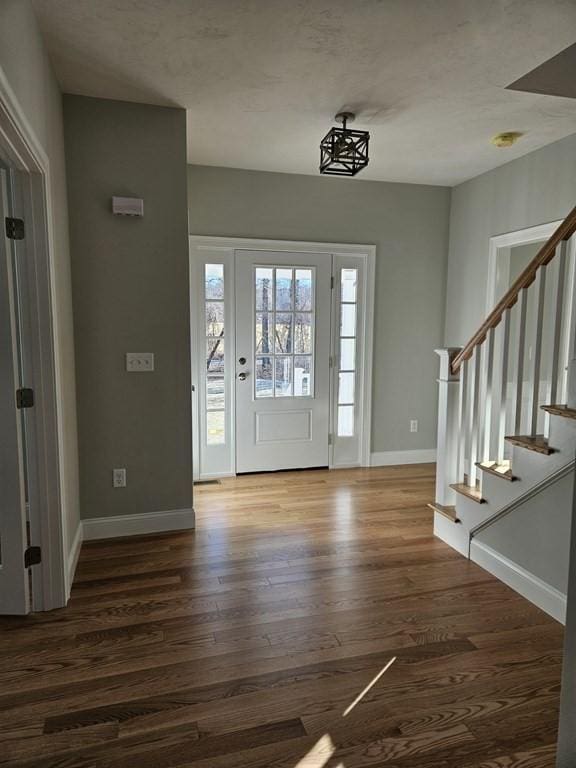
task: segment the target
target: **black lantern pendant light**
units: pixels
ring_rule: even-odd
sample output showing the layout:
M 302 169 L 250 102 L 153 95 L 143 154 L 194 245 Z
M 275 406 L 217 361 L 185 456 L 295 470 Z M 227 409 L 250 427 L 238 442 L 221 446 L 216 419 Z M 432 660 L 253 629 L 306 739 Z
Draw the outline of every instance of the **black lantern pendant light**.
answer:
M 369 133 L 365 131 L 351 130 L 347 128 L 347 123 L 354 121 L 355 115 L 349 112 L 342 112 L 335 116 L 336 122 L 342 123 L 342 127 L 333 127 L 322 140 L 320 146 L 320 173 L 327 175 L 354 176 L 368 164 L 368 151 Z

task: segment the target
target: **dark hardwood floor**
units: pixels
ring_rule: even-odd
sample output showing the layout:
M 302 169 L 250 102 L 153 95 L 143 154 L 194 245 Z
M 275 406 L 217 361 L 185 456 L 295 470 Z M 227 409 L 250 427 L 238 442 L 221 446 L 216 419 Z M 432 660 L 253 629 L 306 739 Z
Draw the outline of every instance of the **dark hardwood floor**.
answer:
M 432 536 L 433 469 L 431 465 L 363 470 L 297 472 L 242 477 L 195 489 L 197 531 L 84 544 L 69 607 L 23 619 L 0 618 L 0 765 L 52 768 L 350 768 L 551 768 L 554 764 L 563 632 L 561 626 L 501 583 Z

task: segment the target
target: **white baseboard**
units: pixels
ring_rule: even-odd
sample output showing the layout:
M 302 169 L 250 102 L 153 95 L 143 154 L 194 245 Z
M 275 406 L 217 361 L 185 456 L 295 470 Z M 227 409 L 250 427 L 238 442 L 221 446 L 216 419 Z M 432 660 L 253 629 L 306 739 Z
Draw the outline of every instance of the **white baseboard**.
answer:
M 193 509 L 178 509 L 172 510 L 108 517 L 86 519 L 82 521 L 84 540 L 103 539 L 178 530 L 194 529 L 195 525 L 195 514 Z
M 561 623 L 565 625 L 566 609 L 566 596 L 553 587 L 527 571 L 520 566 L 481 542 L 473 539 L 470 548 L 470 559 L 492 574 Z
M 83 525 L 81 520 L 78 524 L 68 556 L 67 564 L 68 572 L 67 593 L 67 598 L 69 598 L 71 588 L 73 583 L 77 565 L 83 539 Z
M 430 449 L 409 450 L 380 452 L 372 453 L 370 460 L 370 466 L 386 466 L 407 464 L 432 463 L 436 462 L 436 448 Z

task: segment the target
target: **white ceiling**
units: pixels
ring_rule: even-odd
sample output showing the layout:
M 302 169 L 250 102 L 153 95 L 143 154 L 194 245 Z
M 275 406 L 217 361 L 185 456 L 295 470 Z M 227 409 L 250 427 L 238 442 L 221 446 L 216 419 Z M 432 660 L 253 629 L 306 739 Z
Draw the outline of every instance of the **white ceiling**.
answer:
M 185 107 L 188 111 L 188 156 L 191 163 L 317 175 L 319 141 L 331 126 L 334 113 L 347 106 L 360 114 L 354 126 L 371 131 L 370 165 L 358 178 L 453 185 L 576 131 L 576 100 L 505 90 L 508 85 L 573 43 L 576 38 L 576 2 L 572 0 L 33 0 L 59 79 L 65 92 L 109 98 Z M 495 149 L 488 140 L 505 129 L 527 132 L 514 148 Z

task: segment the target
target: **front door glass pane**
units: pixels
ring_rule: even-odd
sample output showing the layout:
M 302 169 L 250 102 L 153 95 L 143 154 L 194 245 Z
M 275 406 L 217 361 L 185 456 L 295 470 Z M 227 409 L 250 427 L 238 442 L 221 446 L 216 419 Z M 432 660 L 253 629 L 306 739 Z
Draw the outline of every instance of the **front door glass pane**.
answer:
M 340 272 L 340 300 L 339 304 L 340 316 L 340 322 L 338 390 L 338 402 L 337 433 L 338 437 L 350 437 L 354 436 L 356 359 L 356 338 L 357 288 L 358 270 L 354 268 L 343 268 Z
M 254 303 L 255 319 L 254 370 L 255 398 L 282 397 L 313 397 L 315 299 L 314 268 L 256 267 L 254 273 L 255 299 Z

